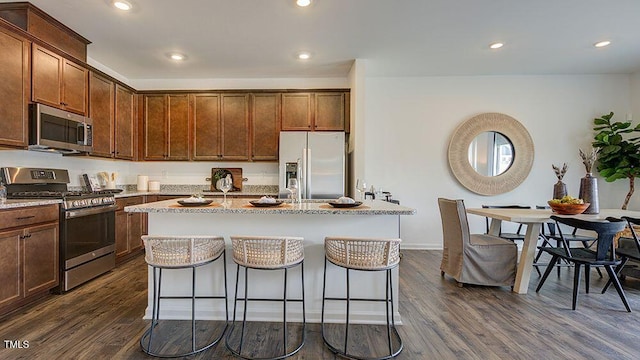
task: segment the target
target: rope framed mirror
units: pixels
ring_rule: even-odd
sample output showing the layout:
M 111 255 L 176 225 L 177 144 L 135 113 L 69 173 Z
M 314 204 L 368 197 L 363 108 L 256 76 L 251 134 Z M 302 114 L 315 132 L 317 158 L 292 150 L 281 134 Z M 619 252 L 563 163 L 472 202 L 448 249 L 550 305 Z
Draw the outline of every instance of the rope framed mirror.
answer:
M 448 162 L 454 177 L 466 188 L 475 193 L 483 195 L 495 195 L 508 192 L 519 186 L 527 177 L 533 164 L 534 156 L 534 146 L 531 136 L 523 125 L 512 117 L 499 113 L 483 113 L 465 121 L 456 129 L 451 138 L 448 149 Z

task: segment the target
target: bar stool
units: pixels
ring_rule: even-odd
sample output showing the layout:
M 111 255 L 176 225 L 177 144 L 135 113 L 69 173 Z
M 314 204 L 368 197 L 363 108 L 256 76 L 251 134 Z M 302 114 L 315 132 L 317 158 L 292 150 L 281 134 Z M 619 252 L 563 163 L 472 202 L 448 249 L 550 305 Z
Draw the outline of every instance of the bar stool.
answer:
M 268 360 L 283 359 L 293 355 L 301 349 L 305 341 L 305 332 L 306 324 L 304 296 L 304 261 L 303 238 L 297 237 L 247 236 L 231 236 L 233 252 L 233 260 L 237 264 L 233 321 L 226 337 L 226 346 L 234 355 L 245 359 L 258 360 Z M 275 357 L 251 357 L 247 355 L 242 355 L 242 350 L 245 333 L 247 312 L 247 306 L 249 301 L 283 302 L 283 354 Z M 274 298 L 249 298 L 248 293 L 248 269 L 267 270 L 284 270 L 284 289 L 282 299 Z M 303 320 L 301 341 L 288 351 L 287 338 L 287 303 L 291 302 L 302 302 L 302 312 Z M 288 298 L 287 293 L 287 279 L 288 269 L 301 265 L 302 298 Z M 235 348 L 231 343 L 231 339 L 236 323 L 236 311 L 238 301 L 244 302 L 240 340 L 239 345 Z M 240 266 L 244 267 L 244 297 L 238 297 L 238 290 Z
M 145 260 L 153 269 L 153 301 L 151 326 L 141 337 L 140 344 L 144 352 L 154 357 L 183 357 L 195 354 L 205 350 L 217 344 L 222 338 L 228 326 L 229 321 L 228 316 L 225 244 L 223 238 L 218 236 L 142 236 L 145 248 Z M 161 299 L 191 299 L 191 351 L 180 353 L 164 353 L 152 350 L 152 342 L 155 336 L 159 336 L 157 330 L 154 334 L 154 329 L 158 325 Z M 195 305 L 195 299 L 217 299 L 224 300 L 226 318 L 225 325 L 221 333 L 212 341 L 201 347 L 196 348 Z M 195 296 L 196 268 L 213 262 L 220 258 L 224 259 L 222 263 L 224 274 L 224 296 L 219 295 L 211 296 Z M 163 270 L 182 269 L 191 268 L 191 296 L 163 296 L 161 292 L 162 274 Z M 176 330 L 172 327 L 168 334 L 160 338 L 158 350 L 166 344 L 166 338 Z
M 324 342 L 332 352 L 340 356 L 352 359 L 374 359 L 378 360 L 394 358 L 403 350 L 403 343 L 397 331 L 393 317 L 393 288 L 391 271 L 399 265 L 400 259 L 399 251 L 401 239 L 384 239 L 337 237 L 325 237 L 325 259 L 323 279 L 323 292 L 321 322 L 322 326 L 322 337 Z M 361 357 L 349 352 L 348 346 L 350 301 L 385 302 L 388 351 L 388 355 L 376 357 Z M 350 291 L 350 270 L 367 271 L 386 271 L 386 294 L 384 299 L 368 298 L 351 298 Z M 325 324 L 324 317 L 326 300 L 335 301 L 346 301 L 346 320 L 344 336 L 344 346 L 342 350 L 328 341 L 325 335 Z M 335 265 L 346 269 L 346 297 L 326 297 L 327 273 L 327 266 L 329 262 Z M 392 340 L 392 333 L 396 340 L 395 347 Z

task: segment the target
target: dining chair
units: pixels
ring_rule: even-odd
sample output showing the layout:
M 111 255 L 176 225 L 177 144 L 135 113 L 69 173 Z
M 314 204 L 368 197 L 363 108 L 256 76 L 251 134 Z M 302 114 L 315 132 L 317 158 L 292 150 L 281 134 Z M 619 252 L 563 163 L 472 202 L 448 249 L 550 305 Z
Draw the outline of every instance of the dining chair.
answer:
M 578 229 L 574 227 L 570 227 L 570 232 L 565 231 L 563 234 L 566 241 L 570 242 L 580 242 L 584 248 L 589 248 L 596 242 L 596 237 L 577 234 Z M 556 244 L 556 247 L 560 247 L 560 245 L 563 240 L 559 233 L 555 229 L 560 226 L 555 223 L 547 223 L 547 230 L 543 229 L 542 236 L 549 241 L 543 243 L 541 246 L 551 246 L 551 240 L 555 240 Z M 557 275 L 560 276 L 560 268 L 570 264 L 559 259 L 557 265 Z M 543 253 L 539 251 L 534 260 L 534 264 L 537 263 L 542 254 Z M 551 207 L 545 206 L 536 206 L 536 210 L 543 208 L 548 209 Z M 598 274 L 602 279 L 602 274 L 599 268 L 595 268 Z
M 585 266 L 585 292 L 589 294 L 589 275 L 591 267 L 604 267 L 613 283 L 627 311 L 631 312 L 627 299 L 615 272 L 614 267 L 620 265 L 622 261 L 616 257 L 612 239 L 621 231 L 625 228 L 626 223 L 622 221 L 593 221 L 584 220 L 570 217 L 561 217 L 553 215 L 551 219 L 555 221 L 562 241 L 563 247 L 543 247 L 539 250 L 549 253 L 552 258 L 543 275 L 535 291 L 539 292 L 553 268 L 558 259 L 564 259 L 574 264 L 574 281 L 573 288 L 572 309 L 575 310 L 577 305 L 581 266 Z M 584 248 L 571 248 L 562 231 L 560 224 L 566 225 L 579 229 L 593 231 L 597 233 L 596 244 L 596 249 Z
M 467 215 L 463 200 L 455 200 L 439 198 L 438 202 L 440 210 L 443 232 L 443 254 L 440 268 L 442 277 L 446 273 L 454 278 L 462 288 L 463 284 L 471 284 L 491 286 L 513 286 L 515 281 L 517 256 L 517 247 L 515 243 L 497 236 L 485 234 L 470 234 Z
M 523 224 L 518 224 L 518 227 L 515 233 L 509 232 L 503 232 L 501 227 L 499 235 L 502 238 L 512 241 L 524 241 L 525 237 L 525 233 L 522 233 L 523 228 Z M 498 209 L 502 208 L 509 209 L 531 209 L 531 206 L 511 205 L 482 205 L 482 208 Z M 488 235 L 490 228 L 490 219 L 485 216 L 486 232 Z
M 626 221 L 632 237 L 630 246 L 624 246 L 624 237 L 619 240 L 620 247 L 619 245 L 616 249 L 616 255 L 620 257 L 621 263 L 616 267 L 615 272 L 617 277 L 620 278 L 622 270 L 628 262 L 630 260 L 640 261 L 640 240 L 633 225 L 640 225 L 640 218 L 634 218 L 625 216 L 621 218 Z M 613 282 L 611 277 L 603 288 L 602 293 L 605 293 Z

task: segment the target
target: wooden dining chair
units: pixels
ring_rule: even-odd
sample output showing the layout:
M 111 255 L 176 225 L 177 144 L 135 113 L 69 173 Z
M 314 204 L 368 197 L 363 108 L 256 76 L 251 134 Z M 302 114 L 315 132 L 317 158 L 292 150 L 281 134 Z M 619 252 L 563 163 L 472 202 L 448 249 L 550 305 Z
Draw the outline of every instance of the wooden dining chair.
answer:
M 553 268 L 556 262 L 560 259 L 564 259 L 574 265 L 574 276 L 572 309 L 576 310 L 581 271 L 581 267 L 585 266 L 585 292 L 589 294 L 589 275 L 591 267 L 604 267 L 613 283 L 627 311 L 631 312 L 628 302 L 623 290 L 614 270 L 614 266 L 618 266 L 623 262 L 616 257 L 616 252 L 613 243 L 614 236 L 625 228 L 626 223 L 622 221 L 590 221 L 568 217 L 561 217 L 553 215 L 551 219 L 555 221 L 558 226 L 558 231 L 561 238 L 563 246 L 554 248 L 546 247 L 540 248 L 540 250 L 549 253 L 552 258 L 543 275 L 535 291 L 539 292 Z M 595 250 L 583 247 L 579 248 L 571 248 L 562 231 L 559 224 L 562 224 L 579 229 L 593 231 L 597 233 L 596 246 Z
M 626 221 L 632 237 L 632 245 L 627 247 L 623 246 L 618 246 L 616 249 L 616 255 L 620 257 L 621 263 L 615 268 L 616 277 L 620 278 L 622 271 L 627 264 L 629 260 L 640 261 L 640 240 L 633 225 L 640 225 L 640 218 L 627 217 L 626 216 L 621 218 Z M 611 277 L 603 288 L 602 293 L 604 294 L 613 282 Z M 622 242 L 624 239 L 622 238 L 618 241 Z

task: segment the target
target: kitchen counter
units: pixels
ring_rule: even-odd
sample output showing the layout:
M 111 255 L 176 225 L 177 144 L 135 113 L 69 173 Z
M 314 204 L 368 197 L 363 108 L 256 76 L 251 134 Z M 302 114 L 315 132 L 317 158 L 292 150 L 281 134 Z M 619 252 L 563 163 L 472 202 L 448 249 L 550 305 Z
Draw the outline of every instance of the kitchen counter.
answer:
M 10 209 L 26 207 L 35 206 L 47 205 L 54 204 L 58 204 L 62 203 L 62 199 L 9 199 L 4 203 L 0 205 L 0 210 L 5 209 Z
M 125 207 L 125 211 L 130 212 L 163 213 L 205 213 L 238 214 L 269 214 L 290 215 L 295 214 L 318 215 L 413 215 L 416 211 L 413 209 L 383 201 L 377 200 L 367 200 L 360 206 L 352 208 L 335 208 L 329 205 L 326 200 L 306 200 L 299 204 L 291 204 L 286 202 L 276 207 L 255 207 L 251 205 L 247 199 L 228 199 L 226 203 L 222 203 L 222 199 L 217 199 L 208 206 L 187 207 L 179 205 L 175 199 Z
M 212 235 L 223 236 L 227 243 L 227 276 L 230 292 L 229 304 L 232 308 L 231 296 L 236 273 L 231 250 L 230 235 L 275 236 L 298 236 L 304 238 L 304 269 L 307 322 L 320 322 L 324 259 L 324 237 L 331 236 L 381 238 L 400 238 L 401 216 L 414 215 L 416 210 L 387 202 L 367 200 L 361 207 L 347 209 L 332 208 L 325 201 L 306 201 L 301 204 L 284 204 L 274 208 L 257 208 L 250 205 L 247 199 L 228 199 L 225 205 L 217 198 L 211 206 L 195 207 L 181 207 L 175 199 L 125 207 L 126 212 L 142 212 L 148 214 L 149 235 Z M 351 293 L 355 296 L 384 298 L 386 272 L 353 271 L 351 277 Z M 284 291 L 281 273 L 266 271 L 251 271 L 251 297 L 267 298 L 276 296 Z M 224 275 L 218 262 L 198 267 L 197 282 L 198 293 L 209 294 L 218 291 Z M 386 320 L 384 308 L 377 303 L 357 302 L 351 304 L 351 322 L 384 324 Z M 162 292 L 187 296 L 190 291 L 190 272 L 186 270 L 175 270 L 163 277 Z M 257 302 L 251 306 L 256 319 L 262 321 L 281 321 L 281 306 L 265 302 Z M 203 302 L 197 307 L 196 318 L 206 320 L 221 320 L 225 318 L 225 307 L 219 302 Z M 179 300 L 167 299 L 162 306 L 160 316 L 178 319 L 189 319 L 190 313 Z M 329 264 L 326 277 L 330 280 L 332 294 L 345 293 L 345 270 Z M 325 312 L 325 317 L 328 322 L 344 321 L 344 304 L 328 302 Z M 152 306 L 152 272 L 148 271 L 149 295 L 145 318 L 150 318 Z M 300 282 L 291 280 L 287 291 L 294 296 L 301 293 Z M 397 295 L 398 269 L 394 269 L 391 275 Z M 397 322 L 401 321 L 396 297 L 394 301 L 394 316 Z M 298 280 L 300 268 L 292 268 L 289 277 Z M 292 321 L 301 321 L 301 317 L 294 312 L 289 315 Z

